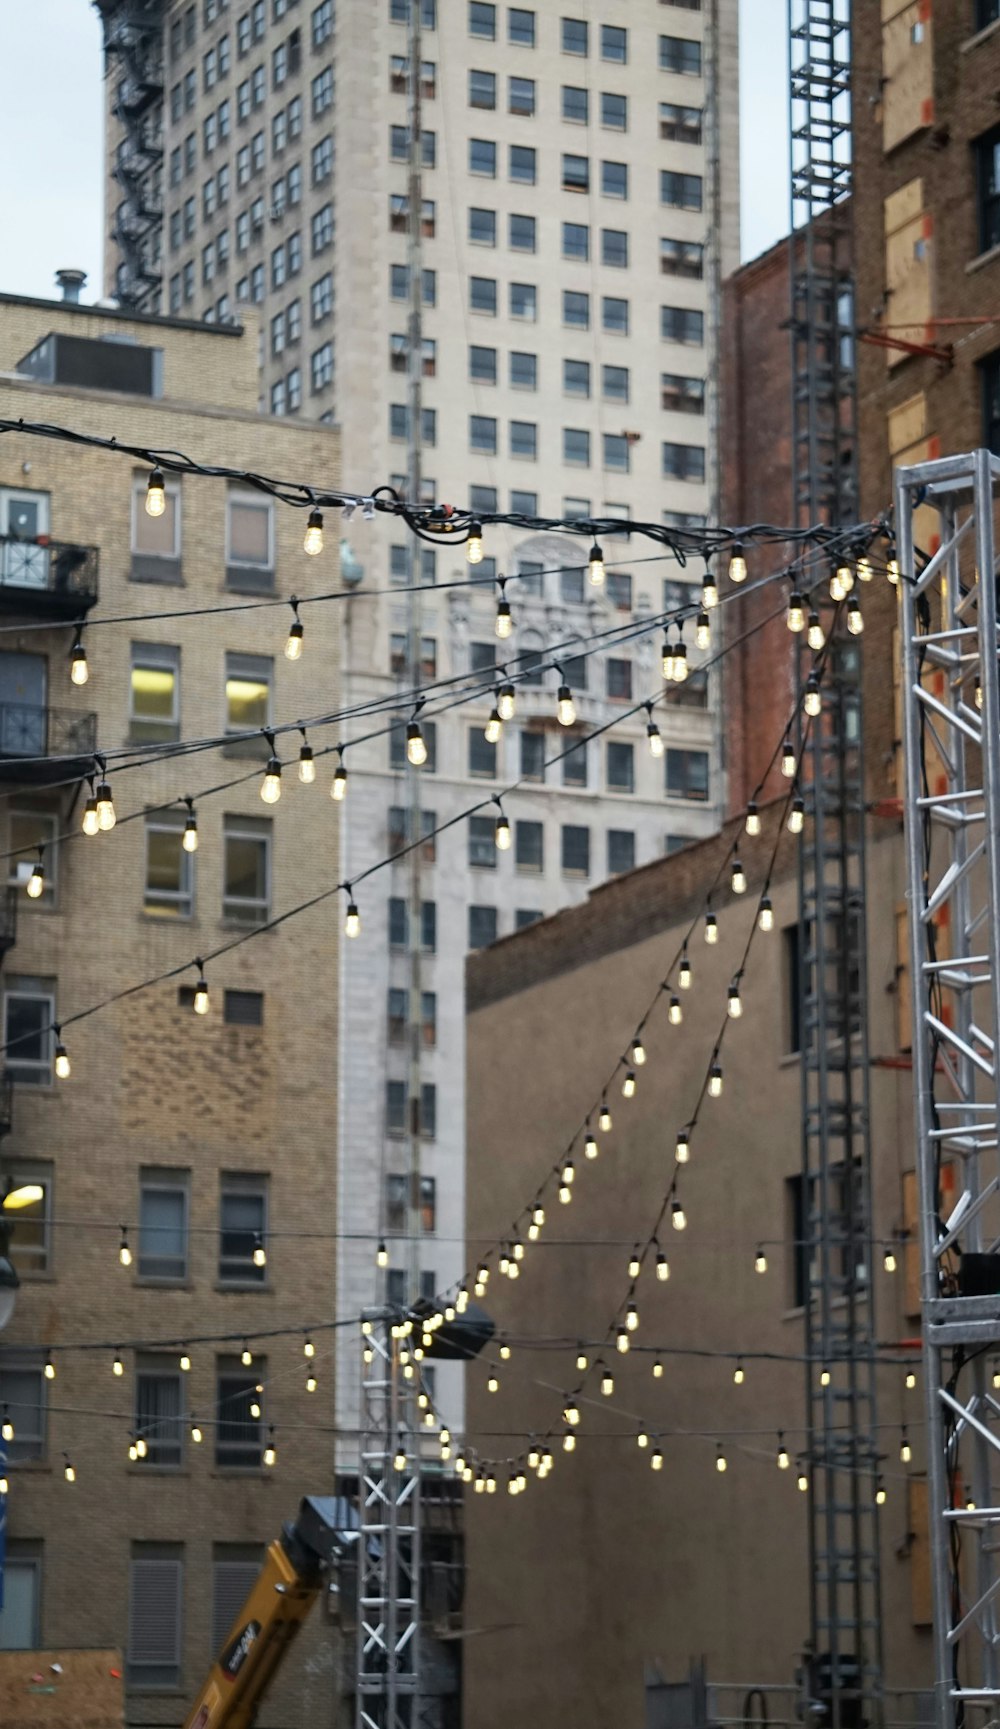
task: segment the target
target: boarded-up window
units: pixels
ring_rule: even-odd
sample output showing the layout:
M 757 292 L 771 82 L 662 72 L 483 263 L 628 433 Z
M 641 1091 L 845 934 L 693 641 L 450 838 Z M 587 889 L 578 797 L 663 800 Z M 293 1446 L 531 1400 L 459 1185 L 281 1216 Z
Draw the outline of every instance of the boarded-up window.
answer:
M 212 1616 L 211 1648 L 214 1653 L 221 1650 L 259 1574 L 264 1554 L 263 1546 L 258 1544 L 220 1543 L 213 1546 Z
M 884 200 L 884 220 L 888 317 L 893 336 L 911 342 L 924 342 L 927 338 L 927 326 L 931 316 L 933 227 L 931 215 L 925 211 L 923 181 L 920 177 L 910 180 Z M 905 350 L 889 348 L 885 351 L 889 369 L 910 358 Z
M 127 1660 L 127 1683 L 134 1689 L 178 1687 L 181 1681 L 181 1641 L 183 1574 L 183 1549 L 181 1545 L 136 1543 L 132 1547 L 130 1567 Z
M 886 154 L 921 128 L 932 124 L 934 119 L 932 22 L 930 0 L 882 0 L 882 100 L 883 148 Z

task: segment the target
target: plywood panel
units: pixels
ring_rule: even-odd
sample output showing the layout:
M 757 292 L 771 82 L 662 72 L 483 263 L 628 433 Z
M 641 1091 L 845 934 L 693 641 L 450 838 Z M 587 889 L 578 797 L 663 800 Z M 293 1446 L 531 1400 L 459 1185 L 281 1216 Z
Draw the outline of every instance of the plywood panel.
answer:
M 882 57 L 883 95 L 882 99 L 883 149 L 887 153 L 918 130 L 933 123 L 934 114 L 933 93 L 932 21 L 927 0 L 913 0 L 882 24 Z
M 0 1724 L 5 1729 L 121 1729 L 124 1721 L 121 1653 L 115 1650 L 55 1650 L 47 1651 L 0 1651 Z
M 929 1626 L 932 1621 L 932 1603 L 928 1511 L 928 1486 L 926 1478 L 910 1476 L 907 1480 L 908 1502 L 908 1526 L 912 1621 L 915 1626 Z
M 885 198 L 884 203 L 884 230 L 887 238 L 923 213 L 924 205 L 923 180 L 918 176 L 909 181 Z
M 921 454 L 913 454 L 916 446 L 925 438 L 927 425 L 927 407 L 925 394 L 921 392 L 890 410 L 887 416 L 887 428 L 889 452 L 894 465 L 925 460 Z

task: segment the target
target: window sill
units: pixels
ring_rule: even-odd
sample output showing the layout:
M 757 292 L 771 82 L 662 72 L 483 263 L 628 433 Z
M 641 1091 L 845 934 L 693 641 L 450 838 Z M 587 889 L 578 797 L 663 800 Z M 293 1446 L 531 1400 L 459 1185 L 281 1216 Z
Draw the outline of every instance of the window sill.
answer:
M 271 916 L 270 911 L 266 918 L 258 921 L 253 921 L 237 918 L 223 916 L 218 923 L 222 930 L 235 930 L 263 932 L 269 929 Z
M 133 1280 L 133 1288 L 140 1289 L 178 1290 L 191 1291 L 195 1288 L 194 1281 L 190 1278 L 158 1278 L 154 1275 L 145 1275 L 137 1274 Z
M 127 1474 L 134 1478 L 141 1478 L 146 1476 L 183 1478 L 190 1476 L 190 1468 L 184 1464 L 175 1466 L 152 1463 L 137 1463 L 129 1465 Z
M 255 595 L 262 594 L 274 594 L 276 590 L 275 571 L 256 568 L 227 565 L 225 573 L 224 591 Z
M 1000 18 L 994 20 L 960 44 L 960 53 L 969 53 L 996 35 L 1000 30 Z
M 966 274 L 972 274 L 987 266 L 1000 260 L 1000 242 L 966 263 L 965 268 Z
M 232 1292 L 245 1295 L 249 1292 L 261 1295 L 275 1296 L 275 1289 L 270 1283 L 247 1280 L 222 1280 L 216 1279 L 213 1283 L 213 1290 L 220 1292 Z

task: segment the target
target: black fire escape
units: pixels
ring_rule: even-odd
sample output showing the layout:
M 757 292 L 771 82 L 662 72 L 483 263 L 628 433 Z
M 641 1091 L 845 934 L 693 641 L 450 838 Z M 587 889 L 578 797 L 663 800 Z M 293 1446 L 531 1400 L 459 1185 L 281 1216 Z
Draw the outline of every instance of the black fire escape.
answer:
M 115 81 L 112 111 L 122 130 L 112 171 L 121 195 L 115 210 L 111 234 L 120 254 L 116 272 L 116 294 L 124 309 L 149 313 L 160 311 L 163 207 L 162 184 L 164 65 L 164 21 L 167 0 L 94 0 L 102 17 L 107 74 Z

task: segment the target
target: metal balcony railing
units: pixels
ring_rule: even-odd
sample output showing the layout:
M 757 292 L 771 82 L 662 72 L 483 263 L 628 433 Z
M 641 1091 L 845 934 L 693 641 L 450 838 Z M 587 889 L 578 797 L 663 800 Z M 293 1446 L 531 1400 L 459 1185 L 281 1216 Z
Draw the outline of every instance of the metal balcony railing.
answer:
M 99 552 L 97 548 L 50 540 L 30 541 L 0 535 L 0 604 L 20 610 L 30 607 L 73 617 L 91 608 L 98 599 Z
M 96 746 L 97 718 L 94 712 L 69 711 L 33 705 L 0 702 L 0 778 L 41 784 L 83 772 L 84 766 L 92 762 Z

